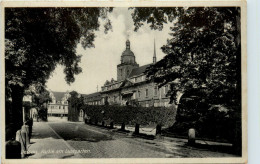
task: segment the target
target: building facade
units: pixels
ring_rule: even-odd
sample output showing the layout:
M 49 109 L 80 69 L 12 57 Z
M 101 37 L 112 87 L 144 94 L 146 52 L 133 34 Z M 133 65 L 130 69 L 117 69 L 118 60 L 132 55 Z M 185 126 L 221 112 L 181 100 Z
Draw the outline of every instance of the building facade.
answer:
M 68 99 L 70 95 L 69 92 L 58 92 L 50 91 L 50 96 L 52 100 L 52 101 L 48 103 L 48 116 L 67 116 L 68 114 Z
M 160 88 L 153 82 L 146 80 L 145 70 L 150 66 L 156 62 L 156 58 L 155 43 L 154 44 L 154 53 L 155 54 L 151 55 L 153 63 L 141 66 L 136 62 L 134 53 L 131 50 L 130 46 L 130 42 L 128 39 L 126 42 L 126 48 L 123 52 L 121 56 L 121 63 L 117 67 L 117 81 L 112 78 L 109 82 L 108 79 L 102 87 L 101 86 L 101 90 L 102 91 L 87 95 L 84 95 L 85 99 L 85 103 L 91 105 L 127 105 L 149 107 L 153 106 L 158 107 L 162 106 L 166 107 L 171 106 L 169 97 L 167 97 L 167 93 L 170 85 L 166 85 Z
M 86 94 L 81 94 L 84 98 L 84 102 L 89 105 L 102 105 L 101 98 L 101 93 L 99 92 L 95 92 L 97 93 L 90 94 L 84 95 Z

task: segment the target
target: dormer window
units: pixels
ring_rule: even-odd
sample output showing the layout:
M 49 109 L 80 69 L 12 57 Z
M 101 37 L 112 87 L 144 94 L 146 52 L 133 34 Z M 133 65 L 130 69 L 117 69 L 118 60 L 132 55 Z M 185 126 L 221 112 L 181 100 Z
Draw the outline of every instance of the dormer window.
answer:
M 134 92 L 133 95 L 133 99 L 136 99 L 136 92 Z

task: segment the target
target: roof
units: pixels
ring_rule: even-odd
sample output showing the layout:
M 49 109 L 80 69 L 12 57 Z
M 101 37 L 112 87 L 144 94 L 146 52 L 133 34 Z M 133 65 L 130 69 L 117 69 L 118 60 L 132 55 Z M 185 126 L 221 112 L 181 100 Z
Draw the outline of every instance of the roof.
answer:
M 67 92 L 56 92 L 52 91 L 54 98 L 55 96 L 56 101 L 62 101 L 62 99 L 66 93 Z
M 123 51 L 122 56 L 134 56 L 134 53 L 129 49 L 125 49 L 127 50 Z
M 88 101 L 96 101 L 101 100 L 101 93 L 99 92 L 94 92 L 96 93 L 88 94 L 82 94 L 83 97 Z
M 129 77 L 131 77 L 139 75 L 145 72 L 146 68 L 147 68 L 152 64 L 149 64 L 136 68 L 133 69 L 130 74 Z

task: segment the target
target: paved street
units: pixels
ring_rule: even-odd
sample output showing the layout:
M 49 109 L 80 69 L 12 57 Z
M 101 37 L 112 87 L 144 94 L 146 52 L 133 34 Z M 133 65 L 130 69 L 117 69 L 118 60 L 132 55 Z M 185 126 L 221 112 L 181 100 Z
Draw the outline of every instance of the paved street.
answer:
M 190 147 L 186 145 L 187 140 L 181 139 L 167 139 L 169 138 L 151 140 L 135 137 L 130 134 L 120 133 L 116 132 L 113 130 L 100 127 L 87 125 L 82 122 L 67 122 L 66 119 L 55 118 L 53 119 L 49 119 L 49 122 L 34 122 L 31 144 L 28 151 L 32 153 L 28 158 L 144 158 L 187 157 L 233 157 L 232 154 L 223 153 L 215 151 L 210 151 L 207 149 Z

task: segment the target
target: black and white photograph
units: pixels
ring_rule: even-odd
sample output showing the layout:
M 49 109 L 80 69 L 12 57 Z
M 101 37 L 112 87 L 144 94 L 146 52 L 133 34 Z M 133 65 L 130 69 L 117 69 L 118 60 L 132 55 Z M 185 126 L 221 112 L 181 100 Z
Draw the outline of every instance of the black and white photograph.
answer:
M 169 5 L 154 3 L 143 5 L 126 4 L 122 6 L 118 5 L 88 5 L 70 6 L 66 5 L 50 6 L 19 6 L 7 5 L 3 7 L 4 29 L 4 53 L 2 61 L 4 67 L 2 80 L 4 93 L 1 100 L 3 107 L 2 132 L 2 159 L 5 164 L 14 160 L 18 163 L 43 158 L 47 164 L 59 159 L 62 163 L 74 160 L 84 164 L 89 160 L 103 162 L 114 159 L 127 163 L 143 162 L 158 163 L 163 159 L 165 163 L 190 162 L 208 160 L 215 163 L 246 163 L 247 152 L 246 83 L 246 34 L 244 13 L 246 8 L 245 3 L 237 2 L 226 5 L 194 5 L 181 6 L 171 2 Z

